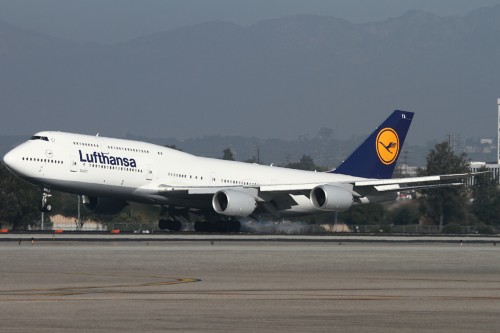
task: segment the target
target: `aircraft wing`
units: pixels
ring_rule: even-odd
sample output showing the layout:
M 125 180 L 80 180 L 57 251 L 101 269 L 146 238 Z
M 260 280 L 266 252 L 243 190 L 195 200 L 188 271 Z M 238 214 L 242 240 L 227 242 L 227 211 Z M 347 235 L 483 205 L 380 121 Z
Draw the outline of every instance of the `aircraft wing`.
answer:
M 354 187 L 356 190 L 369 189 L 373 189 L 378 192 L 397 191 L 413 190 L 433 188 L 442 187 L 459 186 L 463 185 L 463 181 L 455 182 L 447 182 L 453 180 L 463 180 L 479 173 L 463 173 L 461 174 L 453 174 L 429 176 L 416 177 L 373 180 L 363 180 L 354 182 Z
M 317 183 L 310 183 L 278 184 L 271 185 L 251 186 L 216 186 L 206 187 L 180 186 L 161 184 L 149 186 L 149 189 L 161 195 L 170 195 L 182 193 L 186 195 L 210 195 L 222 190 L 231 189 L 239 190 L 254 195 L 255 197 L 264 196 L 274 193 L 285 193 L 294 195 L 307 194 L 314 188 L 321 185 L 340 185 L 341 183 L 334 182 L 330 183 Z M 477 174 L 478 173 L 464 173 L 460 174 L 453 174 L 429 176 L 403 178 L 383 179 L 373 179 L 359 180 L 351 182 L 344 182 L 343 184 L 353 186 L 353 194 L 357 194 L 355 190 L 368 190 L 373 189 L 378 192 L 397 191 L 442 187 L 457 186 L 463 185 L 463 182 L 453 182 L 441 183 L 444 181 L 464 179 Z
M 342 184 L 352 184 L 354 192 L 363 189 L 374 189 L 378 192 L 393 191 L 399 191 L 415 189 L 421 189 L 441 187 L 458 186 L 463 185 L 463 182 L 449 182 L 443 183 L 444 181 L 457 180 L 462 180 L 481 173 L 464 173 L 460 174 L 452 174 L 404 178 L 382 179 L 381 180 L 375 179 L 358 180 L 353 182 L 346 182 Z M 299 194 L 311 191 L 311 190 L 317 186 L 330 184 L 334 185 L 339 183 L 332 182 L 334 183 L 314 183 L 292 184 L 266 185 L 260 186 L 260 192 L 287 192 L 291 194 Z

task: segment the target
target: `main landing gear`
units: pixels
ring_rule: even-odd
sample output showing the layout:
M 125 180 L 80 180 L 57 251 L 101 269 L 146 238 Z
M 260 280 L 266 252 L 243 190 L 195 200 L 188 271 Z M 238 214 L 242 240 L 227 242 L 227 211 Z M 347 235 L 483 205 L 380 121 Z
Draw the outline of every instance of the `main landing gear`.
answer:
M 158 225 L 161 230 L 178 231 L 180 231 L 182 226 L 182 224 L 179 220 L 170 218 L 168 219 L 160 219 Z
M 40 210 L 40 211 L 44 213 L 48 213 L 52 210 L 52 206 L 48 201 L 48 197 L 49 199 L 52 195 L 50 193 L 50 189 L 45 188 L 43 189 L 42 200 L 42 204 Z
M 168 218 L 163 219 L 163 218 L 159 220 L 158 226 L 160 230 L 167 230 L 176 232 L 182 229 L 182 219 L 189 221 L 189 214 L 188 210 L 184 209 L 177 209 L 174 207 L 170 207 L 162 206 L 161 209 L 160 216 L 168 216 Z
M 196 221 L 194 224 L 194 230 L 198 232 L 211 232 L 226 233 L 230 232 L 235 233 L 239 232 L 241 228 L 241 224 L 239 220 L 220 220 Z M 181 230 L 182 226 L 182 222 L 176 219 L 172 218 L 166 219 L 160 219 L 158 225 L 161 230 L 167 230 L 176 232 Z
M 222 220 L 220 215 L 216 214 L 209 214 L 208 219 L 201 221 L 196 221 L 194 224 L 194 231 L 201 232 L 236 233 L 240 231 L 241 227 L 240 221 L 234 219 Z M 168 218 L 163 218 L 159 220 L 158 226 L 160 230 L 167 230 L 175 232 L 182 230 L 182 221 L 189 222 L 190 220 L 190 215 L 188 209 L 178 209 L 170 207 L 162 207 L 160 216 L 168 215 Z
M 240 221 L 231 219 L 229 220 L 216 220 L 202 221 L 198 221 L 194 223 L 194 227 L 195 231 L 202 232 L 211 232 L 228 233 L 228 232 L 232 233 L 236 233 L 240 231 L 241 225 Z

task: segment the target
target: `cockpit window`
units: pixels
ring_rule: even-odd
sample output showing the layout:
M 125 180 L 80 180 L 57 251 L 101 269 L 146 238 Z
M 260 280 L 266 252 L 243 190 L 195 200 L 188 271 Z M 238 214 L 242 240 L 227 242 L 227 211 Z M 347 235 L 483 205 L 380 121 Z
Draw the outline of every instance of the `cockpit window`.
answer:
M 49 141 L 48 138 L 49 137 L 41 136 L 32 136 L 30 140 L 38 140 Z

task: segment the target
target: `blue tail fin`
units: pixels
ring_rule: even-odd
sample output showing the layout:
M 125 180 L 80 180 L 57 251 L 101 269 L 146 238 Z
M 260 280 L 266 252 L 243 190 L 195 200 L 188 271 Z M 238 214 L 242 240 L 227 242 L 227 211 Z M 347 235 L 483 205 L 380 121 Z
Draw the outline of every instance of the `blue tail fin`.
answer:
M 385 179 L 391 178 L 397 161 L 413 117 L 414 113 L 405 111 L 395 110 L 345 161 L 344 161 L 334 170 L 329 172 L 366 178 Z

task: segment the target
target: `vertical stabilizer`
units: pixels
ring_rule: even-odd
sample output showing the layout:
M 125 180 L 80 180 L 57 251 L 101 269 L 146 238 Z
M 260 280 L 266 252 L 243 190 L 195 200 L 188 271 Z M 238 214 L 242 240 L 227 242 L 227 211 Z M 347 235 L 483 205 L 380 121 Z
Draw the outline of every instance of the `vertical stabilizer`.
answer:
M 344 161 L 334 170 L 329 172 L 366 178 L 385 179 L 391 178 L 413 117 L 414 113 L 405 111 L 395 110 L 345 161 Z

